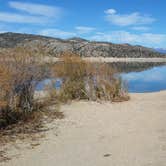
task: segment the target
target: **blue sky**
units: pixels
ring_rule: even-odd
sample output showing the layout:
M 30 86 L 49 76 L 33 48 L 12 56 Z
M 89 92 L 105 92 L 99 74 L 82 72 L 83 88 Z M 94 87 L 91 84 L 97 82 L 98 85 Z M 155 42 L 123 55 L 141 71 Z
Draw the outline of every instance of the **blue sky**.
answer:
M 68 0 L 21 0 L 17 1 L 9 0 L 0 0 L 0 33 L 7 32 L 15 32 L 35 34 L 64 38 L 76 37 L 76 36 L 85 38 L 90 40 L 105 41 L 116 43 L 128 43 L 136 45 L 138 44 L 150 47 L 159 47 L 166 48 L 166 23 L 165 19 L 166 7 L 166 1 L 164 0 L 116 0 Z

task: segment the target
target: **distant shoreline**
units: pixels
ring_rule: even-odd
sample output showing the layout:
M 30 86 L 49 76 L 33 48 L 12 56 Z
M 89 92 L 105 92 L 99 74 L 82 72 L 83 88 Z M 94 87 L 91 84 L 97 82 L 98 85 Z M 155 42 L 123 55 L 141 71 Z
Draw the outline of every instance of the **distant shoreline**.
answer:
M 104 63 L 103 62 L 107 63 L 116 62 L 148 62 L 146 63 L 151 62 L 166 62 L 166 58 L 124 58 L 108 57 L 83 57 L 84 60 L 92 62 L 100 62 Z M 59 58 L 55 57 L 47 57 L 43 60 L 46 62 L 58 62 L 59 60 Z
M 86 57 L 88 58 L 83 58 L 83 59 L 94 62 L 166 62 L 166 58 L 120 58 L 106 57 L 107 58 L 101 57 Z

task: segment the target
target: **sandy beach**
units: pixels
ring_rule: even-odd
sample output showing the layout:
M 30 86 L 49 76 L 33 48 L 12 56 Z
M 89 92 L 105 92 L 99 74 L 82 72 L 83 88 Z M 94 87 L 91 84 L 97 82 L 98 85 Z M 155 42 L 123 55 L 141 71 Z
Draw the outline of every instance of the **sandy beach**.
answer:
M 131 94 L 131 100 L 126 102 L 118 103 L 101 102 L 103 103 L 82 101 L 74 102 L 61 106 L 61 111 L 65 113 L 65 118 L 61 120 L 56 120 L 47 125 L 51 129 L 46 132 L 46 137 L 40 140 L 40 145 L 34 148 L 23 148 L 25 144 L 29 144 L 25 141 L 18 141 L 17 145 L 11 145 L 8 154 L 15 157 L 8 161 L 0 164 L 3 166 L 165 166 L 166 164 L 166 91 L 160 91 L 162 92 L 138 94 Z

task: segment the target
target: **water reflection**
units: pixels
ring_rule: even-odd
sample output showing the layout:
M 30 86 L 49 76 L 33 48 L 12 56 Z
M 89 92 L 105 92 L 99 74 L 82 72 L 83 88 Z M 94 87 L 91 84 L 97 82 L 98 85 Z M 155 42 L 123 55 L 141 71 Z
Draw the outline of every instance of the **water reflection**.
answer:
M 140 72 L 136 72 L 124 73 L 121 74 L 123 80 L 126 80 L 128 84 L 128 88 L 129 92 L 139 92 L 137 93 L 146 92 L 153 92 L 162 90 L 166 90 L 166 66 L 160 66 L 150 69 Z
M 110 66 L 115 69 L 121 73 L 136 72 L 138 72 L 150 69 L 154 67 L 157 67 L 166 65 L 166 62 L 160 63 L 162 62 L 147 62 L 149 63 L 145 62 L 112 62 L 114 63 L 109 63 Z
M 120 75 L 126 84 L 127 82 L 129 92 L 135 92 L 139 93 L 146 92 L 153 92 L 162 90 L 166 90 L 166 67 L 165 63 L 153 63 L 155 62 L 149 63 L 134 63 L 119 62 L 117 63 L 109 63 L 110 66 L 117 69 L 119 71 Z M 62 80 L 59 78 L 56 79 L 46 79 L 42 81 L 37 85 L 36 90 L 42 90 L 47 86 L 54 84 L 54 87 L 59 90 L 62 84 Z

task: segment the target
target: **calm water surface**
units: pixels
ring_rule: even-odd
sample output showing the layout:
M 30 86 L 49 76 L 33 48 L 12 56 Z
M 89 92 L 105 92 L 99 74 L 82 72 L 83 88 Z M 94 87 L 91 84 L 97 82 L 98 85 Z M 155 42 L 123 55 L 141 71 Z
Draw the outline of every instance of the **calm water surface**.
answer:
M 128 85 L 128 88 L 129 92 L 135 92 L 139 93 L 146 92 L 154 92 L 164 90 L 166 90 L 166 66 L 157 66 L 159 67 L 154 67 L 150 69 L 145 70 L 140 72 L 135 72 L 123 73 L 121 74 L 122 78 L 122 79 L 126 81 Z

